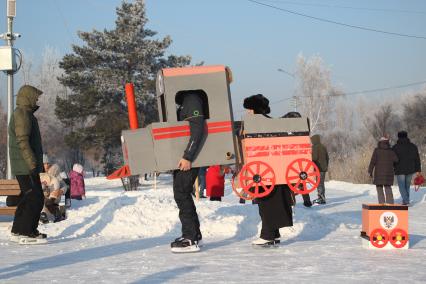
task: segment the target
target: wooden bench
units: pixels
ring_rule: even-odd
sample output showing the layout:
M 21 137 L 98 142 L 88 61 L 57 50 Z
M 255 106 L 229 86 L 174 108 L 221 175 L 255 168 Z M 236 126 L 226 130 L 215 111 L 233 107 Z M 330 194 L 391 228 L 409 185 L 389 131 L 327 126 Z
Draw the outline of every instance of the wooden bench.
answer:
M 0 179 L 0 196 L 18 196 L 20 193 L 20 188 L 18 183 L 16 179 L 8 180 Z M 5 207 L 0 207 L 0 215 L 14 215 L 15 213 L 16 207 L 11 207 L 3 206 Z

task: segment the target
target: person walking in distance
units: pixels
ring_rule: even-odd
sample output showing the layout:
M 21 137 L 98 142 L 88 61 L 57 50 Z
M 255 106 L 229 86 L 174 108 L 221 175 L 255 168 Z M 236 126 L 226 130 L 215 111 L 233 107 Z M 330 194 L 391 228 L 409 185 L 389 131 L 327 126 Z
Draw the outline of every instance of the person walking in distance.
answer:
M 329 157 L 327 149 L 321 142 L 321 138 L 320 135 L 314 135 L 311 137 L 312 145 L 312 161 L 316 164 L 320 171 L 320 182 L 317 189 L 318 194 L 318 198 L 313 201 L 314 204 L 326 204 L 325 189 L 325 177 L 328 170 L 329 161 Z
M 18 242 L 22 244 L 46 243 L 46 234 L 41 233 L 37 230 L 39 222 L 40 214 L 42 210 L 44 198 L 39 174 L 43 171 L 43 157 L 42 142 L 38 122 L 34 114 L 39 107 L 37 103 L 42 91 L 30 85 L 24 85 L 18 91 L 16 103 L 16 107 L 11 117 L 8 130 L 10 138 L 9 142 L 11 169 L 19 184 L 21 192 L 21 198 L 17 206 L 11 232 L 11 241 Z
M 413 175 L 415 174 L 419 176 L 421 172 L 421 168 L 420 157 L 417 146 L 411 142 L 406 131 L 399 131 L 398 134 L 398 139 L 396 144 L 392 148 L 398 157 L 398 161 L 395 165 L 395 173 L 397 180 L 399 189 L 402 199 L 402 205 L 409 205 L 410 201 L 410 186 Z
M 394 151 L 391 149 L 389 141 L 386 137 L 383 137 L 379 140 L 377 148 L 376 147 L 372 155 L 368 170 L 370 177 L 373 177 L 373 169 L 374 171 L 374 177 L 373 182 L 376 186 L 379 204 L 393 204 L 394 200 L 391 185 L 393 184 L 394 176 L 394 165 L 398 160 L 398 159 Z M 385 190 L 385 194 L 384 195 L 383 186 Z

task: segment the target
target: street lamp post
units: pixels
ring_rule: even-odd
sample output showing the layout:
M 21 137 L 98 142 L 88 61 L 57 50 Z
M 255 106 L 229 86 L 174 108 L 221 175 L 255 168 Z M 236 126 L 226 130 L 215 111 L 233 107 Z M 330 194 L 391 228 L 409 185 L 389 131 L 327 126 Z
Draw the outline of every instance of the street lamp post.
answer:
M 281 68 L 278 68 L 277 71 L 281 72 L 293 78 L 294 80 L 295 78 L 295 74 L 291 72 L 289 72 Z M 294 108 L 294 111 L 297 112 L 297 98 L 296 96 L 292 96 L 292 100 Z
M 15 40 L 21 35 L 13 32 L 13 20 L 16 15 L 16 0 L 6 0 L 7 2 L 6 8 L 7 24 L 7 32 L 0 35 L 0 38 L 4 39 L 7 43 L 7 47 L 4 47 L 5 52 L 5 56 L 1 58 L 2 60 L 1 64 L 2 70 L 6 71 L 8 79 L 7 78 L 8 88 L 8 97 L 7 120 L 7 125 L 9 125 L 14 105 L 14 100 L 13 96 L 14 90 L 14 85 L 13 76 L 17 69 L 15 61 L 15 51 L 13 48 L 14 39 Z M 7 131 L 7 171 L 6 175 L 8 179 L 11 179 L 12 177 L 10 162 L 9 147 L 9 141 L 10 137 Z

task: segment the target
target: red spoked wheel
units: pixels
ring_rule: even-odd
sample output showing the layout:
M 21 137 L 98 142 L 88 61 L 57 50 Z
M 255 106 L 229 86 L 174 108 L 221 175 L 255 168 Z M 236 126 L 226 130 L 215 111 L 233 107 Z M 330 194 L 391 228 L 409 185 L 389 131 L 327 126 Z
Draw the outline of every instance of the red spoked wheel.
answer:
M 238 188 L 236 187 L 234 179 L 236 178 L 236 175 L 233 175 L 231 179 L 232 188 L 236 195 L 241 198 L 249 201 L 254 199 L 254 196 L 248 194 L 244 192 L 243 188 Z
M 392 230 L 390 234 L 389 239 L 390 243 L 396 248 L 401 248 L 405 246 L 407 244 L 408 240 L 408 235 L 406 231 L 398 228 L 397 228 L 393 230 Z
M 264 162 L 260 161 L 254 161 L 244 165 L 239 174 L 239 181 L 242 188 L 244 192 L 254 198 L 258 198 L 266 196 L 274 189 L 275 184 L 276 180 L 274 171 L 271 166 Z
M 389 239 L 388 233 L 383 229 L 381 228 L 375 228 L 370 234 L 370 241 L 373 246 L 377 248 L 383 248 L 388 243 Z
M 295 160 L 288 165 L 286 172 L 286 178 L 287 184 L 292 191 L 298 194 L 307 194 L 315 190 L 318 186 L 320 182 L 320 172 L 318 168 L 315 163 L 308 159 L 301 158 Z

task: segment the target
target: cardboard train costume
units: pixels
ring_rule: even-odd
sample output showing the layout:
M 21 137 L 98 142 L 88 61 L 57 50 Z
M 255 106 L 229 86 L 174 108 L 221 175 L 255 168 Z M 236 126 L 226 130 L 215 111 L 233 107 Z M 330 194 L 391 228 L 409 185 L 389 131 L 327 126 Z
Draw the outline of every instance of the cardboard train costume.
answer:
M 257 198 L 268 200 L 282 200 L 275 197 L 277 191 L 286 188 L 303 195 L 314 191 L 320 183 L 320 171 L 312 161 L 309 120 L 302 117 L 270 118 L 264 115 L 270 112 L 267 99 L 260 95 L 253 96 L 244 100 L 244 108 L 257 109 L 254 113 L 243 116 L 241 121 L 234 121 L 231 101 L 230 84 L 232 80 L 232 73 L 228 67 L 221 65 L 176 68 L 166 68 L 159 71 L 156 80 L 156 93 L 160 122 L 153 123 L 144 128 L 133 127 L 122 132 L 122 145 L 124 158 L 126 165 L 112 174 L 109 178 L 120 178 L 132 175 L 141 175 L 152 172 L 162 172 L 175 171 L 183 154 L 187 156 L 191 133 L 188 121 L 179 121 L 177 108 L 183 95 L 187 93 L 196 94 L 201 102 L 204 122 L 204 133 L 196 151 L 190 154 L 193 168 L 217 165 L 235 165 L 236 171 L 232 179 L 233 191 L 241 198 L 249 200 Z M 408 248 L 408 207 L 369 205 L 363 207 L 363 226 L 361 234 L 367 247 L 380 248 Z M 281 224 L 265 224 L 268 229 L 291 225 L 290 220 Z M 193 116 L 200 115 L 194 112 Z
M 117 171 L 113 176 L 117 177 L 175 170 L 188 144 L 190 134 L 188 121 L 178 121 L 176 110 L 179 98 L 182 94 L 189 91 L 198 94 L 203 103 L 203 109 L 206 126 L 201 144 L 192 162 L 193 167 L 235 164 L 238 172 L 233 183 L 236 194 L 244 199 L 252 199 L 269 195 L 275 186 L 287 184 L 294 192 L 306 194 L 315 190 L 319 183 L 319 172 L 312 160 L 309 124 L 307 118 L 268 118 L 260 114 L 243 116 L 242 121 L 234 121 L 231 100 L 230 85 L 233 75 L 228 67 L 220 65 L 176 68 L 166 68 L 159 71 L 156 82 L 156 92 L 160 122 L 150 124 L 145 128 L 122 131 L 122 145 L 126 170 Z

